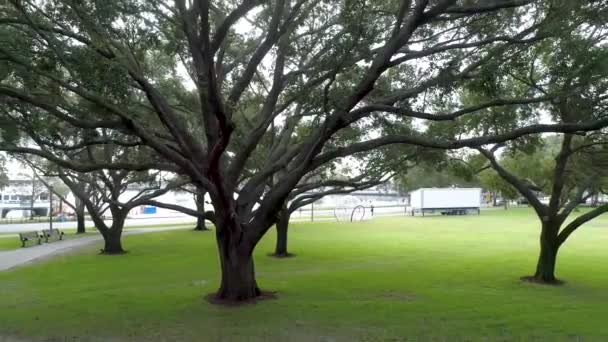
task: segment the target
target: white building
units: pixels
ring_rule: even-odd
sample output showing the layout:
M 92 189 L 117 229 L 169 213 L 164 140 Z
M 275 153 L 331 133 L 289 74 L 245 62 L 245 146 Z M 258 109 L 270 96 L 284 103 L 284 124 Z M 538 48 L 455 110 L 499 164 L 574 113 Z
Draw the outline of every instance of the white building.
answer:
M 33 216 L 49 216 L 50 201 L 48 189 L 40 182 L 33 181 L 31 170 L 28 174 L 26 169 L 16 167 L 16 163 L 8 169 L 7 175 L 9 179 L 8 185 L 0 189 L 0 218 L 11 218 L 30 217 L 33 209 Z M 32 197 L 34 198 L 33 204 Z

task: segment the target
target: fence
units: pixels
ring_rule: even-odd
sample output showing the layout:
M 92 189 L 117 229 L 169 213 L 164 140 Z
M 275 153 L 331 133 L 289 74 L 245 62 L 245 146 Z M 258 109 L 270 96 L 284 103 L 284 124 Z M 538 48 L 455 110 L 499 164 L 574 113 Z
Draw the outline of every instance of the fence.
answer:
M 16 224 L 39 223 L 44 223 L 49 222 L 49 216 L 37 216 L 32 218 L 28 217 L 16 218 L 4 218 L 0 219 L 0 224 Z M 61 219 L 54 217 L 52 222 L 64 222 L 75 221 L 75 217 L 65 217 Z
M 320 207 L 312 205 L 310 206 L 304 207 L 297 210 L 291 215 L 291 219 L 305 220 L 314 222 L 316 220 L 322 220 L 335 219 L 334 211 L 336 207 Z M 368 206 L 370 205 L 363 206 L 365 209 L 367 214 L 371 215 L 373 206 L 373 216 L 386 216 L 397 215 L 406 213 L 406 206 L 402 204 L 400 205 L 390 205 Z

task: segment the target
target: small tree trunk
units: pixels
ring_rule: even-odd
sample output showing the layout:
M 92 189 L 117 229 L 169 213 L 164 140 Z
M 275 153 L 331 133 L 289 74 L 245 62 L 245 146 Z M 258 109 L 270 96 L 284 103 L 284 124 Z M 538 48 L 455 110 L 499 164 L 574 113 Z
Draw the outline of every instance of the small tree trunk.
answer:
M 592 196 L 592 207 L 597 207 L 599 204 L 599 193 L 597 193 Z
M 78 212 L 76 213 L 77 225 L 77 229 L 76 233 L 78 234 L 82 234 L 86 233 L 85 220 L 84 211 L 80 212 Z
M 122 211 L 113 212 L 113 221 L 112 225 L 109 229 L 102 231 L 102 233 L 104 240 L 104 248 L 101 253 L 111 255 L 121 254 L 126 253 L 122 246 L 121 238 L 124 225 L 126 217 L 126 213 Z
M 279 215 L 276 225 L 277 234 L 277 238 L 274 256 L 281 257 L 285 257 L 290 256 L 287 249 L 288 241 L 288 230 L 289 224 L 290 214 L 286 207 L 283 207 Z
M 556 260 L 559 247 L 557 240 L 557 236 L 556 232 L 560 229 L 555 227 L 550 224 L 543 224 L 540 240 L 540 252 L 535 273 L 533 277 L 535 282 L 553 284 L 558 282 L 555 276 L 555 272 Z
M 226 303 L 234 303 L 250 301 L 261 295 L 261 292 L 258 287 L 255 276 L 254 264 L 251 252 L 241 246 L 231 243 L 229 236 L 233 230 L 228 227 L 218 227 L 216 229 L 216 237 L 220 257 L 221 271 L 221 284 L 219 290 L 215 296 L 215 300 Z
M 86 232 L 85 221 L 85 207 L 83 202 L 78 200 L 76 202 L 76 208 L 75 213 L 77 221 L 77 229 L 76 233 L 79 234 L 83 234 Z
M 198 216 L 196 225 L 194 229 L 196 231 L 208 231 L 211 230 L 207 228 L 205 224 L 205 219 Z
M 102 250 L 102 254 L 113 255 L 126 253 L 122 247 L 121 237 L 121 233 L 118 233 L 111 230 L 111 231 L 104 235 L 104 249 Z
M 203 192 L 198 192 L 195 196 L 195 202 L 197 210 L 197 211 L 201 212 L 205 212 L 205 193 Z M 207 228 L 205 224 L 205 218 L 199 217 L 197 217 L 197 223 L 194 229 L 196 231 L 208 231 L 211 230 Z

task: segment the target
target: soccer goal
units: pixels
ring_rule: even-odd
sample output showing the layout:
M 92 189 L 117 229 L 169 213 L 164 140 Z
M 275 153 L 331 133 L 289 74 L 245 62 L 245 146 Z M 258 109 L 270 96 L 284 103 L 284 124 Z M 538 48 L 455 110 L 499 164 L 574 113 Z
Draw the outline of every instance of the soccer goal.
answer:
M 351 222 L 362 221 L 369 218 L 368 211 L 365 206 L 361 205 L 359 200 L 354 197 L 346 197 L 338 203 L 334 209 L 334 215 L 337 221 L 342 222 Z

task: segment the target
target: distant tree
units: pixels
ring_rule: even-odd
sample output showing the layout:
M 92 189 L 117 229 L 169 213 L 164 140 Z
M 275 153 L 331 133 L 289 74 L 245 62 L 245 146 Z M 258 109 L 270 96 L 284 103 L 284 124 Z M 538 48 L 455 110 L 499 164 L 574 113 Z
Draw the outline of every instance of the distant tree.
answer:
M 191 195 L 195 204 L 196 210 L 199 213 L 205 213 L 205 197 L 206 193 L 195 187 L 191 184 L 187 184 L 175 190 L 185 192 Z M 206 226 L 206 220 L 204 216 L 196 215 L 197 221 L 194 230 L 197 231 L 207 231 L 211 230 Z
M 577 206 L 602 188 L 606 181 L 607 171 L 606 149 L 607 139 L 605 128 L 595 132 L 574 134 L 568 133 L 558 137 L 530 137 L 488 147 L 478 147 L 481 154 L 486 157 L 495 171 L 524 197 L 534 209 L 541 223 L 540 252 L 535 274 L 527 279 L 543 283 L 556 283 L 555 270 L 558 250 L 573 232 L 585 223 L 608 211 L 608 205 L 601 206 L 582 215 L 567 223 L 567 219 Z M 581 7 L 574 12 L 574 18 L 589 18 L 588 25 L 563 36 L 559 39 L 550 39 L 530 50 L 511 65 L 497 70 L 486 82 L 494 91 L 519 92 L 521 87 L 503 80 L 504 75 L 508 74 L 543 93 L 554 93 L 559 95 L 542 107 L 528 110 L 544 111 L 555 122 L 573 124 L 608 117 L 608 46 L 606 42 L 608 30 L 605 24 L 608 10 L 594 11 L 587 7 Z M 477 123 L 480 128 L 499 132 L 525 118 L 524 113 L 512 113 L 511 118 L 503 112 L 489 112 L 485 123 Z M 481 101 L 488 95 L 487 88 L 471 91 L 471 97 Z M 504 158 L 495 157 L 495 152 L 506 146 Z M 541 192 L 550 196 L 548 204 L 541 203 Z M 494 125 L 491 120 L 507 120 L 508 125 Z M 576 93 L 567 93 L 574 88 L 578 89 Z
M 57 182 L 39 175 L 38 172 L 34 171 L 39 181 L 46 186 L 50 195 L 54 195 L 58 197 L 60 201 L 60 205 L 63 203 L 72 209 L 75 215 L 77 224 L 76 231 L 77 234 L 82 234 L 86 233 L 86 208 L 83 201 L 79 197 L 74 195 L 74 201 L 72 202 L 68 200 L 68 194 L 71 190 L 70 186 L 77 188 L 78 190 L 71 192 L 73 193 L 78 192 L 88 194 L 89 198 L 94 195 L 90 192 L 92 188 L 85 182 L 78 178 L 74 178 L 73 182 L 71 182 L 69 186 L 62 182 Z M 53 171 L 45 170 L 41 170 L 45 174 L 53 173 Z
M 503 156 L 501 160 L 502 165 L 515 172 L 519 175 L 531 190 L 540 194 L 545 193 L 547 181 L 551 175 L 552 159 L 550 158 L 551 148 L 550 141 L 546 141 L 533 152 L 529 151 L 527 153 L 520 151 Z M 504 179 L 488 164 L 488 168 L 479 174 L 479 179 L 482 186 L 487 189 L 496 193 L 499 193 L 505 202 L 505 210 L 507 207 L 507 201 L 516 199 L 521 197 L 520 193 L 508 182 Z
M 485 170 L 479 174 L 479 178 L 481 186 L 492 194 L 493 205 L 496 206 L 496 195 L 500 194 L 505 203 L 504 204 L 506 210 L 508 206 L 507 201 L 512 200 L 519 198 L 519 194 L 510 184 L 506 182 L 494 171 Z
M 207 194 L 199 189 L 197 189 L 195 195 L 194 193 L 194 198 L 196 206 L 196 211 L 204 213 L 205 211 L 205 195 Z M 199 231 L 206 231 L 210 229 L 206 227 L 205 221 L 206 221 L 204 216 L 197 216 L 197 222 L 194 230 Z
M 443 187 L 474 187 L 479 186 L 478 173 L 484 170 L 483 165 L 478 165 L 478 160 L 470 160 L 470 154 L 463 155 L 462 153 L 423 149 L 419 149 L 416 153 L 414 159 L 401 167 L 396 179 L 399 190 L 403 193 L 408 193 L 414 190 L 422 188 Z
M 600 206 L 579 216 L 570 222 L 566 223 L 567 219 L 577 206 L 591 196 L 598 183 L 605 183 L 608 178 L 608 150 L 606 146 L 608 142 L 605 136 L 594 135 L 587 137 L 578 137 L 571 135 L 565 135 L 562 140 L 560 149 L 550 164 L 551 173 L 547 177 L 543 185 L 544 191 L 551 196 L 548 204 L 542 203 L 540 199 L 542 195 L 530 181 L 528 175 L 507 167 L 498 160 L 491 151 L 480 149 L 481 153 L 488 158 L 492 167 L 498 174 L 524 197 L 534 209 L 541 222 L 540 253 L 535 273 L 529 279 L 544 283 L 556 283 L 555 270 L 558 250 L 573 232 L 585 223 L 608 211 L 608 205 Z M 529 167 L 544 168 L 543 160 L 538 158 L 529 158 L 526 162 Z M 547 154 L 543 151 L 538 154 Z
M 184 185 L 188 181 L 180 180 L 159 184 L 159 171 L 146 168 L 141 171 L 117 170 L 112 169 L 106 170 L 101 169 L 89 172 L 81 172 L 63 168 L 59 165 L 48 160 L 54 160 L 50 158 L 45 162 L 29 163 L 41 176 L 58 178 L 68 187 L 77 199 L 73 206 L 77 211 L 79 228 L 84 230 L 84 211 L 80 211 L 84 205 L 96 228 L 104 238 L 104 247 L 101 251 L 105 254 L 120 254 L 124 253 L 121 240 L 124 224 L 128 214 L 133 208 L 148 204 L 156 198 L 172 190 Z M 43 158 L 47 153 L 54 156 L 61 155 L 67 162 L 82 165 L 112 165 L 140 160 L 147 160 L 152 166 L 154 157 L 149 154 L 146 149 L 139 151 L 135 149 L 109 143 L 99 145 L 88 139 L 98 139 L 91 135 L 81 143 L 76 144 L 70 143 L 66 136 L 58 137 L 58 142 L 52 142 L 30 131 L 28 136 L 44 151 Z M 126 192 L 134 186 L 138 193 L 130 195 Z M 105 217 L 109 215 L 113 221 L 109 226 L 105 221 Z M 22 122 L 20 126 L 25 130 L 26 124 Z M 105 136 L 106 132 L 102 129 L 100 135 Z M 154 202 L 157 206 L 163 204 Z
M 406 193 L 420 188 L 431 188 L 435 187 L 439 188 L 444 187 L 467 187 L 476 186 L 479 184 L 474 180 L 468 180 L 452 173 L 446 168 L 438 169 L 430 165 L 420 164 L 410 168 L 405 174 L 400 175 L 398 184 L 401 191 Z

